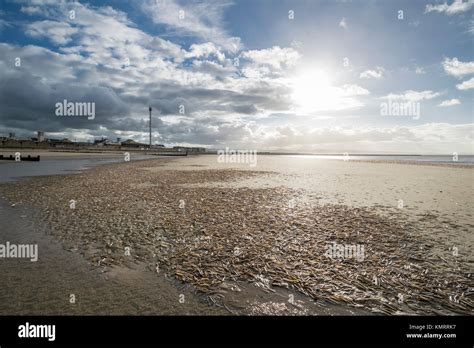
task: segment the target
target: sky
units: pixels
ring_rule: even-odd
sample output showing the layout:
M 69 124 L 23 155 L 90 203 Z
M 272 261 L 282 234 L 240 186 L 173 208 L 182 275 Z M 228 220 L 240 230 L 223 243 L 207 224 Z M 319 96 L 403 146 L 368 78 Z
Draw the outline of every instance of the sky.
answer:
M 148 107 L 153 107 L 153 143 L 157 144 L 271 151 L 339 152 L 360 153 L 474 154 L 474 40 L 474 0 L 424 1 L 318 0 L 234 0 L 206 1 L 152 0 L 124 1 L 0 0 L 0 137 L 12 132 L 21 137 L 33 137 L 38 130 L 44 131 L 47 137 L 86 141 L 107 137 L 148 142 Z M 94 117 L 87 117 L 76 108 L 70 116 L 58 114 L 58 102 L 94 104 Z

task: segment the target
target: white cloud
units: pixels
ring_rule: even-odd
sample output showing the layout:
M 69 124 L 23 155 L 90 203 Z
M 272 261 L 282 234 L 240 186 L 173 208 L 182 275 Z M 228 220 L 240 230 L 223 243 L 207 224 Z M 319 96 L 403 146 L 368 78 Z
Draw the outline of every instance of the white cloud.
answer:
M 468 1 L 460 0 L 454 0 L 450 5 L 446 2 L 437 5 L 431 4 L 427 4 L 425 9 L 425 13 L 434 12 L 447 13 L 445 14 L 452 15 L 468 11 L 474 6 L 474 0 L 466 0 Z
M 42 14 L 43 12 L 43 11 L 40 7 L 36 6 L 22 6 L 20 10 L 20 11 L 29 15 L 33 15 Z
M 184 57 L 185 52 L 180 46 L 159 37 L 154 37 L 136 28 L 134 24 L 127 17 L 125 13 L 109 7 L 102 7 L 96 8 L 78 3 L 72 4 L 76 15 L 74 20 L 68 20 L 67 16 L 61 15 L 68 12 L 72 5 L 64 2 L 54 2 L 51 6 L 42 5 L 41 11 L 48 19 L 40 21 L 35 21 L 26 25 L 25 30 L 26 34 L 33 37 L 49 38 L 53 43 L 63 46 L 58 49 L 64 53 L 82 56 L 85 61 L 92 64 L 100 64 L 110 68 L 122 68 L 129 60 L 131 66 L 142 69 L 141 73 L 149 76 L 150 72 L 146 69 L 165 69 L 165 59 L 172 59 L 176 62 L 180 62 Z M 50 20 L 62 16 L 63 21 Z M 62 45 L 71 43 L 72 38 L 73 45 L 67 47 Z
M 470 79 L 462 82 L 461 84 L 456 85 L 456 88 L 460 90 L 464 90 L 473 89 L 474 87 L 474 77 Z
M 441 102 L 438 106 L 443 107 L 445 107 L 457 105 L 461 104 L 459 100 L 460 99 L 449 99 L 451 100 L 446 100 Z
M 454 148 L 459 153 L 473 154 L 472 147 L 474 124 L 463 124 L 455 125 L 447 123 L 430 123 L 422 125 L 409 127 L 398 126 L 388 127 L 353 127 L 349 128 L 337 127 L 316 128 L 306 127 L 297 127 L 289 125 L 280 126 L 273 129 L 261 129 L 259 133 L 255 133 L 253 137 L 249 136 L 249 143 L 255 144 L 255 148 L 262 148 L 276 150 L 285 149 L 321 152 L 333 152 L 347 150 L 353 152 L 378 153 L 391 152 L 400 153 L 437 154 L 444 153 L 451 154 Z
M 430 151 L 455 148 L 461 152 L 465 144 L 472 144 L 472 126 L 459 127 L 447 124 L 417 128 L 407 127 L 378 128 L 316 129 L 308 125 L 299 129 L 268 123 L 257 124 L 256 119 L 285 114 L 289 118 L 293 115 L 288 70 L 294 68 L 302 56 L 294 49 L 276 46 L 265 49 L 241 51 L 240 60 L 241 76 L 235 76 L 236 69 L 228 57 L 227 45 L 234 40 L 224 30 L 220 16 L 210 14 L 211 20 L 199 12 L 192 17 L 185 6 L 186 19 L 194 18 L 190 24 L 159 22 L 168 26 L 170 35 L 191 35 L 194 43 L 188 48 L 142 31 L 123 12 L 107 7 L 52 1 L 47 6 L 36 0 L 39 10 L 23 10 L 28 14 L 45 16 L 40 22 L 33 16 L 25 27 L 31 36 L 46 38 L 63 47 L 51 49 L 31 45 L 23 46 L 0 43 L 0 80 L 6 82 L 0 85 L 0 114 L 8 116 L 0 118 L 0 129 L 15 128 L 31 132 L 39 125 L 65 137 L 78 134 L 82 137 L 123 134 L 142 141 L 146 127 L 147 104 L 161 111 L 157 123 L 162 142 L 169 144 L 178 142 L 190 144 L 226 144 L 231 140 L 237 144 L 255 144 L 261 148 L 271 147 L 330 148 L 336 151 L 342 148 L 365 150 L 412 150 L 420 144 L 425 144 Z M 318 99 L 322 106 L 335 112 L 362 107 L 370 91 L 353 83 L 340 86 L 323 86 L 321 96 L 313 96 L 310 92 L 307 100 Z M 85 98 L 97 102 L 97 122 L 65 127 L 61 119 L 50 115 L 53 104 L 64 98 Z M 431 99 L 440 94 L 429 91 L 406 91 L 391 96 L 413 100 Z M 384 68 L 376 68 L 367 73 L 367 78 L 379 78 L 383 76 Z M 16 56 L 35 64 L 24 64 L 20 70 L 12 65 Z M 64 15 L 72 5 L 76 11 L 76 20 L 70 21 Z M 177 115 L 177 107 L 181 103 L 186 106 L 186 115 Z M 189 9 L 203 11 L 207 8 L 193 2 Z M 34 113 L 35 120 L 17 117 Z M 123 68 L 125 57 L 130 59 L 130 67 Z M 442 136 L 449 145 L 439 145 Z M 167 117 L 175 122 L 163 121 Z M 268 136 L 262 135 L 264 129 Z
M 422 67 L 416 67 L 415 72 L 417 75 L 426 74 L 426 72 L 424 68 Z
M 11 25 L 8 21 L 1 18 L 0 19 L 0 32 L 3 28 L 10 27 Z
M 460 61 L 455 57 L 453 58 L 446 58 L 442 63 L 444 70 L 449 74 L 457 77 L 465 75 L 474 73 L 474 61 L 468 62 L 464 62 Z
M 347 96 L 354 96 L 369 95 L 370 93 L 368 90 L 361 87 L 357 85 L 352 85 L 346 84 L 341 87 L 342 95 Z
M 339 27 L 344 28 L 342 29 L 347 29 L 348 27 L 347 23 L 346 18 L 342 18 L 342 19 L 339 23 Z
M 64 45 L 71 41 L 71 36 L 77 33 L 78 29 L 73 27 L 65 22 L 60 22 L 48 20 L 44 20 L 31 23 L 26 26 L 25 34 L 34 38 L 47 38 L 55 44 L 60 45 Z
M 300 54 L 295 50 L 293 48 L 287 47 L 282 48 L 278 46 L 273 46 L 272 48 L 257 50 L 253 50 L 245 51 L 241 53 L 241 57 L 251 60 L 254 63 L 261 65 L 268 65 L 272 67 L 277 69 L 281 69 L 285 67 L 290 67 L 295 65 L 300 58 Z
M 239 38 L 230 36 L 223 27 L 223 11 L 232 4 L 231 3 L 222 1 L 212 0 L 205 2 L 189 2 L 183 5 L 174 0 L 168 0 L 164 1 L 158 0 L 148 0 L 142 4 L 142 10 L 151 17 L 156 24 L 163 24 L 169 27 L 176 34 L 185 36 L 190 35 L 212 42 L 232 52 L 235 52 L 241 49 L 241 43 Z
M 382 78 L 385 71 L 386 70 L 382 67 L 377 67 L 373 70 L 367 70 L 360 73 L 359 77 L 365 79 L 369 79 L 371 78 L 378 79 Z
M 284 70 L 294 67 L 300 59 L 301 55 L 297 51 L 290 47 L 282 47 L 276 46 L 266 49 L 243 51 L 239 57 L 249 61 L 242 69 L 243 74 L 247 77 L 252 78 L 275 77 L 279 77 Z
M 198 44 L 192 44 L 188 53 L 185 54 L 186 58 L 194 58 L 209 57 L 210 55 L 214 55 L 220 61 L 224 61 L 225 59 L 225 54 L 218 49 L 212 42 L 206 42 L 208 43 Z
M 427 100 L 432 99 L 440 95 L 440 93 L 434 92 L 430 90 L 422 91 L 421 91 L 408 90 L 401 94 L 395 94 L 391 93 L 383 97 L 380 98 L 383 99 L 398 99 L 410 102 L 417 102 L 423 100 Z

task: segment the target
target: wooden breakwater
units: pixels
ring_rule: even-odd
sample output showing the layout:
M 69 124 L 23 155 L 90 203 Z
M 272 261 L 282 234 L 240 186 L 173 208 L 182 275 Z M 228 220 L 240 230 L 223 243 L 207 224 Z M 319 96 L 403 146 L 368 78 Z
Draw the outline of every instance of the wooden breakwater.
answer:
M 32 155 L 24 156 L 16 156 L 10 155 L 8 156 L 0 155 L 0 160 L 4 160 L 21 161 L 40 161 L 40 155 L 36 156 L 30 156 Z

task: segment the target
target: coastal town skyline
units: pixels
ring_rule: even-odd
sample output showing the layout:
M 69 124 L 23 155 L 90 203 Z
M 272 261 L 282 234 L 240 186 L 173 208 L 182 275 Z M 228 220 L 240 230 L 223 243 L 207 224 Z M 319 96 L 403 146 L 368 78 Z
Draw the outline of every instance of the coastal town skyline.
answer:
M 132 3 L 117 1 L 4 1 L 0 15 L 0 75 L 5 83 L 1 85 L 0 128 L 4 136 L 11 132 L 20 137 L 30 137 L 40 129 L 55 138 L 65 138 L 88 142 L 103 138 L 114 139 L 119 138 L 148 143 L 148 106 L 153 107 L 153 143 L 200 147 L 257 149 L 261 151 L 387 153 L 448 154 L 454 153 L 473 154 L 472 94 L 474 79 L 472 1 L 438 2 L 434 0 L 386 2 L 374 1 L 279 1 L 271 4 L 272 11 L 262 3 L 243 1 L 232 2 L 155 0 Z M 57 114 L 56 105 L 64 102 L 93 105 L 95 114 L 77 118 Z

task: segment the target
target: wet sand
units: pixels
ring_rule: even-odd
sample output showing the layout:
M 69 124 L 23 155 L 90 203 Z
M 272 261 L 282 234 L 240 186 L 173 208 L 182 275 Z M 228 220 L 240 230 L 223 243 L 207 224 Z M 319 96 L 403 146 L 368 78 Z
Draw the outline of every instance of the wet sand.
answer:
M 50 150 L 18 148 L 0 148 L 0 155 L 8 156 L 13 155 L 18 151 L 22 155 L 40 156 L 42 160 L 43 159 L 71 158 L 84 159 L 88 158 L 107 157 L 123 157 L 123 151 L 101 151 L 98 149 L 94 151 L 90 150 L 79 151 L 69 150 L 71 151 L 63 150 Z M 6 161 L 0 161 L 0 163 L 9 163 Z
M 98 265 L 91 264 L 78 253 L 73 250 L 65 250 L 62 243 L 48 233 L 47 228 L 41 224 L 35 211 L 26 207 L 9 207 L 3 201 L 0 205 L 0 219 L 2 226 L 0 243 L 8 242 L 18 244 L 38 244 L 39 256 L 37 263 L 26 259 L 4 259 L 0 261 L 0 315 L 7 315 L 125 315 L 133 315 L 139 313 L 145 315 L 219 315 L 228 313 L 217 307 L 211 307 L 184 286 L 178 286 L 173 279 L 146 270 L 143 264 L 128 264 L 128 267 L 114 267 L 106 270 Z M 184 303 L 179 302 L 180 295 L 184 299 Z
M 91 282 L 89 274 L 96 274 L 103 287 L 111 289 L 104 298 L 92 291 L 80 298 L 88 298 L 74 313 L 180 314 L 186 313 L 283 314 L 444 314 L 471 313 L 473 308 L 472 269 L 472 170 L 468 168 L 450 168 L 433 166 L 313 160 L 308 163 L 301 159 L 259 155 L 257 167 L 217 163 L 215 155 L 191 157 L 105 165 L 80 174 L 32 178 L 26 181 L 0 185 L 0 196 L 9 203 L 1 209 L 5 219 L 21 209 L 38 211 L 32 226 L 44 226 L 45 230 L 33 228 L 30 235 L 26 226 L 12 224 L 7 241 L 19 236 L 28 240 L 45 233 L 54 243 L 44 243 L 40 250 L 57 242 L 57 254 L 37 273 L 34 265 L 21 265 L 32 269 L 25 274 L 46 274 L 50 281 L 43 289 L 58 288 L 50 301 L 22 301 L 24 296 L 11 295 L 21 293 L 27 278 L 32 286 L 23 291 L 31 295 L 42 279 L 9 273 L 9 287 L 2 289 L 0 296 L 1 314 L 70 313 L 70 304 L 58 305 L 70 290 L 60 286 L 59 274 L 69 274 L 68 267 L 74 268 L 77 279 L 61 283 L 79 284 Z M 351 259 L 335 260 L 324 257 L 325 245 L 332 242 L 365 245 L 365 261 Z M 156 297 L 152 305 L 147 306 L 150 289 L 165 287 L 158 281 L 166 276 L 169 296 Z M 186 297 L 196 301 L 183 305 L 176 299 L 181 287 L 188 290 Z M 118 304 L 127 300 L 140 304 L 121 310 Z M 0 260 L 0 266 L 11 271 L 13 260 Z M 452 246 L 458 246 L 459 256 L 453 257 Z M 397 207 L 399 198 L 405 200 L 402 210 Z M 75 210 L 70 208 L 70 199 L 76 200 Z
M 1 167 L 0 174 L 0 182 L 14 181 L 33 176 L 39 176 L 65 174 L 87 169 L 96 166 L 109 163 L 117 163 L 124 162 L 126 157 L 123 153 L 100 152 L 92 153 L 48 151 L 30 151 L 19 149 L 11 151 L 7 151 L 4 149 L 0 149 L 0 154 L 7 156 L 13 156 L 17 151 L 23 155 L 41 156 L 40 162 L 30 161 L 21 161 L 17 162 L 10 160 L 0 160 Z M 140 152 L 136 153 L 131 152 L 127 158 L 130 161 L 149 159 L 155 157 L 145 155 Z

